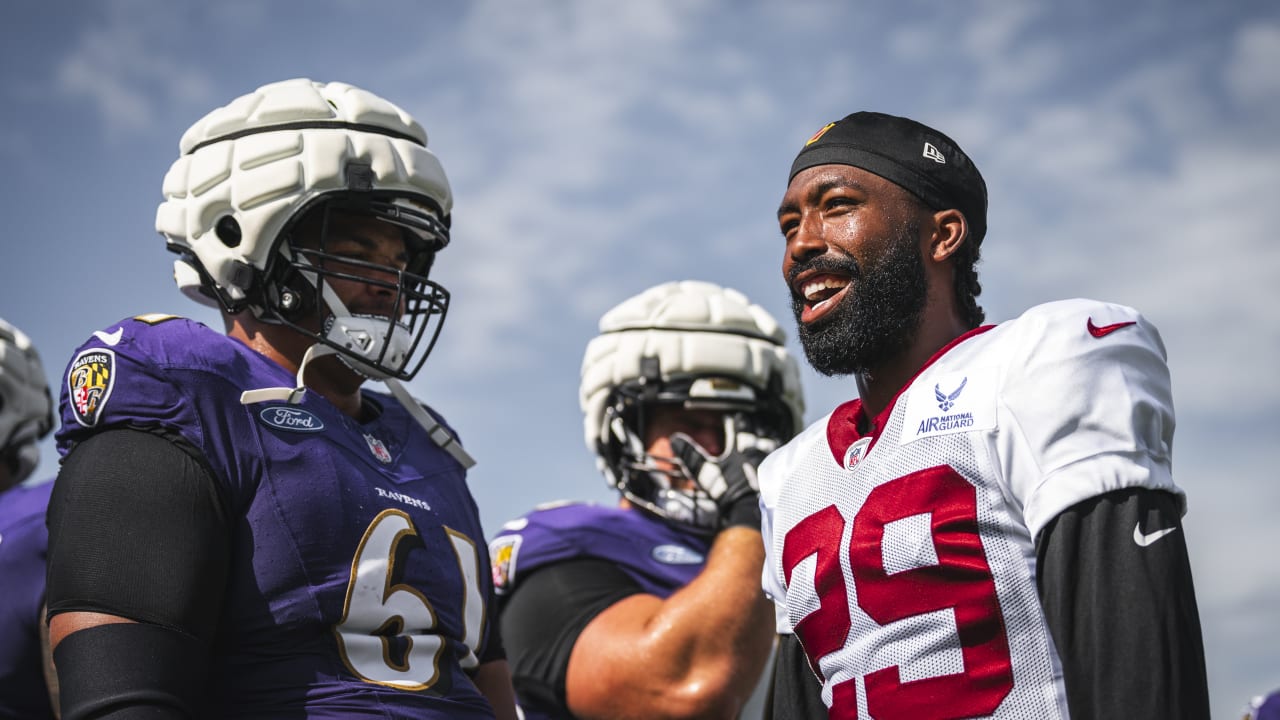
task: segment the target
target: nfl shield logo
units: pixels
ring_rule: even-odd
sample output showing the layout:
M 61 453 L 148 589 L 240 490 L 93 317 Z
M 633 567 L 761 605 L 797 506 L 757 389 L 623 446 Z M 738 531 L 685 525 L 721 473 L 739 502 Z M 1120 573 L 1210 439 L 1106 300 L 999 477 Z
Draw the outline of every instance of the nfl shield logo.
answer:
M 377 438 L 366 433 L 364 436 L 371 452 L 376 459 L 385 464 L 391 463 L 392 457 L 384 444 Z
M 845 454 L 843 464 L 846 470 L 852 470 L 865 456 L 872 439 L 871 437 L 864 437 L 852 444 L 847 450 Z

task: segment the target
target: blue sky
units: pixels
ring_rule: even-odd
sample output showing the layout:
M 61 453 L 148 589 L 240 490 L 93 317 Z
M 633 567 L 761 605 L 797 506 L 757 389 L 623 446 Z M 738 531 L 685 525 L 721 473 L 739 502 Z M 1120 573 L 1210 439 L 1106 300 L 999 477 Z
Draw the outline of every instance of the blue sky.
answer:
M 34 337 L 55 387 L 70 353 L 92 330 L 144 311 L 185 314 L 217 326 L 217 316 L 180 296 L 170 279 L 171 258 L 153 227 L 161 182 L 184 130 L 207 111 L 266 82 L 300 76 L 362 85 L 404 106 L 424 124 L 455 190 L 454 239 L 433 274 L 455 297 L 439 346 L 410 388 L 449 417 L 479 461 L 471 482 L 489 530 L 540 501 L 569 497 L 613 501 L 584 446 L 576 393 L 581 353 L 603 310 L 650 285 L 673 279 L 703 279 L 737 287 L 793 328 L 779 269 L 782 247 L 774 218 L 791 158 L 814 129 L 859 109 L 913 116 L 952 135 L 975 160 L 990 186 L 990 225 L 980 270 L 988 319 L 1002 321 L 1039 302 L 1080 295 L 1135 305 L 1160 327 L 1169 352 L 1178 412 L 1174 477 L 1189 493 L 1188 535 L 1204 625 L 1215 716 L 1231 717 L 1251 694 L 1280 685 L 1279 474 L 1272 456 L 1280 433 L 1280 253 L 1272 210 L 1280 185 L 1280 10 L 1274 2 L 1159 0 L 1066 3 L 865 1 L 697 2 L 314 0 L 302 2 L 107 0 L 10 4 L 0 35 L 0 161 L 4 179 L 0 314 Z M 811 421 L 856 393 L 851 381 L 804 375 Z M 52 445 L 46 442 L 42 476 L 55 473 Z

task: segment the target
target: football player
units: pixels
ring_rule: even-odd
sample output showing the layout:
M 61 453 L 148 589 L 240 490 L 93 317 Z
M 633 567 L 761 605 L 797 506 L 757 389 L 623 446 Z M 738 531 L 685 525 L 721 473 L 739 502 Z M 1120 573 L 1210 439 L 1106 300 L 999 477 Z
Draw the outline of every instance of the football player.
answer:
M 180 317 L 144 314 L 96 330 L 69 362 L 61 401 L 63 466 L 51 500 L 48 610 L 64 718 L 260 717 L 508 718 L 516 711 L 503 651 L 488 611 L 492 585 L 479 514 L 464 478 L 471 459 L 439 416 L 410 397 L 401 382 L 414 376 L 435 343 L 450 297 L 430 276 L 433 260 L 450 242 L 451 190 L 422 126 L 397 105 L 352 85 L 296 79 L 264 86 L 206 115 L 186 132 L 165 182 L 155 225 L 177 257 L 174 278 L 188 295 L 221 308 L 226 334 Z M 384 380 L 391 394 L 362 389 L 367 379 Z
M 777 216 L 785 244 L 782 266 L 806 357 L 819 373 L 854 376 L 859 398 L 844 403 L 769 457 L 760 470 L 767 549 L 766 590 L 778 603 L 780 629 L 793 631 L 803 650 L 778 666 L 781 673 L 816 674 L 831 718 L 1208 718 L 1204 650 L 1182 524 L 1186 498 L 1170 475 L 1174 416 L 1165 351 L 1155 327 L 1131 307 L 1080 299 L 1043 304 L 1006 323 L 985 326 L 975 266 L 986 229 L 987 187 L 970 158 L 946 135 L 907 118 L 860 111 L 821 129 L 797 153 Z M 780 712 L 791 700 L 779 693 Z
M 23 331 L 0 319 L 0 577 L 5 585 L 0 595 L 0 718 L 31 719 L 54 718 L 54 713 L 43 673 L 41 608 L 44 597 L 47 533 L 44 520 L 52 483 L 21 485 L 32 474 L 39 460 L 38 442 L 52 430 L 54 420 L 51 397 L 39 354 Z
M 803 404 L 796 360 L 784 349 L 784 334 L 772 316 L 738 292 L 702 281 L 663 283 L 625 301 L 602 316 L 599 335 L 588 344 L 582 366 L 580 393 L 587 442 L 608 482 L 621 495 L 618 507 L 566 502 L 549 504 L 506 524 L 489 546 L 501 608 L 500 619 L 520 703 L 527 718 L 626 718 L 735 717 L 760 679 L 773 639 L 770 607 L 758 584 L 763 560 L 756 468 L 763 455 L 794 434 L 802 421 Z
M 1280 690 L 1275 690 L 1268 694 L 1252 697 L 1243 712 L 1243 720 L 1280 720 Z

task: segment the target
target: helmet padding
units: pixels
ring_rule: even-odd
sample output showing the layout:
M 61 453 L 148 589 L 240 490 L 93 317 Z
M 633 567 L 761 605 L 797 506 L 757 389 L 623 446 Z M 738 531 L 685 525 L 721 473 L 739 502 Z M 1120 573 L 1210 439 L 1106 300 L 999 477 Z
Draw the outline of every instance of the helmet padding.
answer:
M 655 404 L 677 404 L 688 409 L 712 409 L 726 413 L 726 437 L 737 431 L 778 442 L 789 440 L 802 426 L 804 409 L 797 362 L 785 348 L 785 333 L 769 313 L 737 291 L 699 280 L 663 283 L 628 299 L 606 313 L 599 322 L 600 334 L 588 344 L 582 364 L 579 398 L 584 415 L 584 438 L 610 485 L 652 511 L 672 503 L 659 501 L 659 495 L 670 496 L 669 485 L 643 450 L 645 413 Z
M 38 441 L 52 430 L 54 422 L 52 398 L 40 358 L 28 335 L 0 318 L 0 454 L 11 466 L 11 482 L 20 482 L 28 477 L 38 463 Z

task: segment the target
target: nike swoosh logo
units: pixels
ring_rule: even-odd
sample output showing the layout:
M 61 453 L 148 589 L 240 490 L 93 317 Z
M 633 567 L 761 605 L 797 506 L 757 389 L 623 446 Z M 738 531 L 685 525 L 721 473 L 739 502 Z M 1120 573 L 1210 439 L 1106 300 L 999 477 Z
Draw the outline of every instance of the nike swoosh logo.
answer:
M 1096 338 L 1101 338 L 1115 331 L 1128 326 L 1135 325 L 1135 321 L 1120 322 L 1108 325 L 1100 326 L 1095 325 L 1090 317 L 1087 322 L 1087 328 L 1089 333 Z
M 121 338 L 123 329 L 122 327 L 118 327 L 113 333 L 107 333 L 103 331 L 94 331 L 94 336 L 98 338 L 101 342 L 113 347 L 117 345 Z
M 1133 539 L 1136 544 L 1141 547 L 1146 547 L 1167 535 L 1177 530 L 1177 526 L 1160 530 L 1147 534 L 1142 533 L 1140 523 L 1135 525 Z

